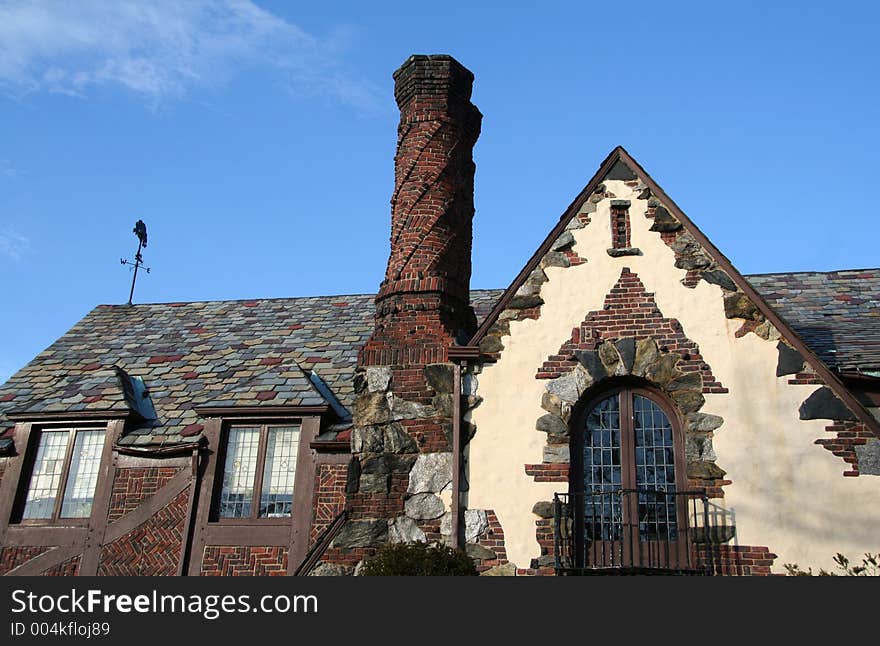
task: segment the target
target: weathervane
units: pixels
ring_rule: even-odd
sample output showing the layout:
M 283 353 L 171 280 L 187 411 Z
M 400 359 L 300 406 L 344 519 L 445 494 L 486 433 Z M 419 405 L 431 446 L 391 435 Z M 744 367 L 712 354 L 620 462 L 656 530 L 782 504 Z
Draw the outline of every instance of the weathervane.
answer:
M 135 263 L 121 258 L 121 264 L 126 265 L 132 265 L 134 268 L 134 272 L 128 304 L 131 305 L 136 281 L 137 277 L 138 269 L 143 266 L 143 262 L 141 250 L 147 246 L 147 236 L 146 225 L 142 220 L 138 220 L 135 225 L 133 231 L 139 239 L 139 245 L 135 257 Z M 144 270 L 149 274 L 150 268 L 144 266 Z

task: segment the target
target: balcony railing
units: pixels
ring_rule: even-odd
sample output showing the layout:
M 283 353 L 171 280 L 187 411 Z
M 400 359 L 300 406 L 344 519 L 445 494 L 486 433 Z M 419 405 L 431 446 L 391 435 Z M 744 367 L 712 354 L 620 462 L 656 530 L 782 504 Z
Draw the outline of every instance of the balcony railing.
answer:
M 653 489 L 615 489 L 588 493 L 559 493 L 554 495 L 555 565 L 558 574 L 663 574 L 708 575 L 715 571 L 712 543 L 725 534 L 724 528 L 717 526 L 704 491 L 668 491 Z

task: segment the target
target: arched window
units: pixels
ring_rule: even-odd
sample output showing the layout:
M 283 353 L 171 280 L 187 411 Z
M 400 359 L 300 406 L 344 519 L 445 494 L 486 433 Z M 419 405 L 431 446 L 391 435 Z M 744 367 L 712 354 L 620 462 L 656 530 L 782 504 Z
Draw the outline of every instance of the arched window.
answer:
M 580 567 L 675 568 L 678 563 L 687 561 L 687 485 L 680 425 L 674 410 L 659 392 L 646 388 L 626 386 L 604 392 L 586 403 L 581 415 L 575 417 L 572 450 L 573 466 L 570 490 L 573 517 L 575 521 L 576 558 Z

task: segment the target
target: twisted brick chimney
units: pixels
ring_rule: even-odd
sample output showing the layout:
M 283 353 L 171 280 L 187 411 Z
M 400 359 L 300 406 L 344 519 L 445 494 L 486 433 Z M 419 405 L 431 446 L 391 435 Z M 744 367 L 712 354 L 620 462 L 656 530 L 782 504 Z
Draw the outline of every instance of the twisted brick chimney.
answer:
M 447 361 L 446 350 L 454 340 L 464 341 L 475 330 L 476 322 L 469 300 L 472 237 L 474 165 L 472 151 L 479 134 L 482 115 L 470 101 L 473 74 L 449 55 L 411 55 L 394 74 L 396 100 L 401 112 L 395 161 L 395 187 L 392 199 L 391 251 L 385 278 L 377 295 L 375 332 L 361 351 L 359 365 L 421 365 Z

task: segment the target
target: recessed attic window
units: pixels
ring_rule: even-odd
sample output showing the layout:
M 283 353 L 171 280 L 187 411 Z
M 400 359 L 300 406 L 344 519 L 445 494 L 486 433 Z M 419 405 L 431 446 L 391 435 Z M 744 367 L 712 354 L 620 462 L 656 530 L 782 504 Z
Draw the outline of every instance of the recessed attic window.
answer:
M 631 247 L 631 235 L 629 211 L 630 204 L 630 200 L 623 200 L 613 199 L 611 202 L 611 227 L 612 247 L 607 250 L 608 254 L 613 257 L 633 255 L 641 255 L 641 250 Z

